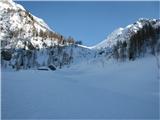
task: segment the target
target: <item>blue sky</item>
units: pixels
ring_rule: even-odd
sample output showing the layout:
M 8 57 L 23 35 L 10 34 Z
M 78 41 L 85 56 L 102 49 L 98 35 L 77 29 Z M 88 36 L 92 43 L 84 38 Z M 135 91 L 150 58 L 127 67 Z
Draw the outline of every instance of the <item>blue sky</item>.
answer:
M 58 32 L 67 37 L 67 36 L 71 36 L 77 40 L 81 40 L 85 46 L 86 45 L 91 46 L 96 44 L 105 39 L 107 36 L 109 34 L 114 30 L 120 27 L 124 27 L 136 21 L 137 19 L 142 18 L 159 18 L 159 14 L 158 11 L 160 3 L 160 2 L 153 2 L 155 1 L 147 2 L 144 1 L 140 2 L 136 1 L 132 2 L 127 1 L 121 2 L 115 2 L 108 1 L 98 2 L 87 2 L 83 1 L 79 2 L 66 2 L 58 1 L 60 2 L 46 1 L 17 1 L 19 2 L 16 2 L 21 4 L 34 15 L 41 18 L 45 20 L 45 21 L 54 31 Z

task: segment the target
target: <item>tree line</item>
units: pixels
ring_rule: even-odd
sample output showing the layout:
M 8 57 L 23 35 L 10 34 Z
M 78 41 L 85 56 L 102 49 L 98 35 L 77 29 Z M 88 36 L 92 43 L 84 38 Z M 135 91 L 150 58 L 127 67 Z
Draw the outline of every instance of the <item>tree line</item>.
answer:
M 151 23 L 147 23 L 149 24 L 145 24 L 142 29 L 138 30 L 135 34 L 132 35 L 128 41 L 117 41 L 116 45 L 114 45 L 113 50 L 113 57 L 118 60 L 124 61 L 126 59 L 133 60 L 137 58 L 135 57 L 140 57 L 145 55 L 147 53 L 151 53 L 149 54 L 155 55 L 155 54 L 160 52 L 160 29 L 159 27 L 157 28 L 152 27 Z

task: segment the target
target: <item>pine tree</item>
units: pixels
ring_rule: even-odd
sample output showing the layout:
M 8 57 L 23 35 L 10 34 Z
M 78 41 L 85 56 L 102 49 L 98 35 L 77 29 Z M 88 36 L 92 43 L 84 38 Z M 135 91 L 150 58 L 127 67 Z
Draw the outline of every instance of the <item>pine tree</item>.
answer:
M 118 47 L 119 46 L 115 45 L 113 47 L 113 57 L 118 61 L 119 58 Z

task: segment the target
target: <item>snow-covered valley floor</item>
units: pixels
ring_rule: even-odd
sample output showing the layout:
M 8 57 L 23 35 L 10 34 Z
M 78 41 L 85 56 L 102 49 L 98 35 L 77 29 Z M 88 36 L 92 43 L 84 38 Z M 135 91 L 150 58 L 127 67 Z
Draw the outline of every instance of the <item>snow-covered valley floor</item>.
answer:
M 2 89 L 2 118 L 27 119 L 34 119 L 38 118 L 45 119 L 71 118 L 74 119 L 78 118 L 85 119 L 94 119 L 109 118 L 118 119 L 122 118 L 127 119 L 137 119 L 135 118 L 144 119 L 148 118 L 151 119 L 159 119 L 159 89 L 158 70 L 156 60 L 154 57 L 148 57 L 146 58 L 142 58 L 135 61 L 131 61 L 122 63 L 113 62 L 109 62 L 102 67 L 102 64 L 76 65 L 70 68 L 67 68 L 55 71 L 45 71 L 25 70 L 16 72 L 12 71 L 2 71 L 2 81 L 1 85 Z

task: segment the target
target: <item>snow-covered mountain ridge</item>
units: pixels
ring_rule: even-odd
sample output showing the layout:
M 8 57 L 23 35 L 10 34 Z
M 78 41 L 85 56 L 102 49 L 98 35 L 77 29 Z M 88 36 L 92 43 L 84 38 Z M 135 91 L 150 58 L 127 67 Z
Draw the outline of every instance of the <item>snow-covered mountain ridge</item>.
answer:
M 23 8 L 24 7 L 16 3 L 11 0 L 2 0 L 4 1 L 0 1 L 0 33 L 1 47 L 6 49 L 17 48 L 31 49 L 27 47 L 29 46 L 29 44 L 33 46 L 34 48 L 38 48 L 39 49 L 55 45 L 59 44 L 70 43 L 68 42 L 72 43 L 73 41 L 74 40 L 70 38 L 70 41 L 64 40 L 64 38 L 62 35 L 55 32 L 41 19 L 33 15 L 28 11 Z
M 28 69 L 32 68 L 37 69 L 43 66 L 53 66 L 56 68 L 61 68 L 65 66 L 69 66 L 72 64 L 77 64 L 81 62 L 106 61 L 111 58 L 115 58 L 119 61 L 123 61 L 127 59 L 132 60 L 136 59 L 136 57 L 144 56 L 147 53 L 155 55 L 155 54 L 160 52 L 160 19 L 146 19 L 142 18 L 138 20 L 138 21 L 123 28 L 120 28 L 114 31 L 103 41 L 95 46 L 89 47 L 82 45 L 71 37 L 67 38 L 67 39 L 63 36 L 50 29 L 46 23 L 41 19 L 36 17 L 26 10 L 21 5 L 17 4 L 11 0 L 2 0 L 0 3 L 0 30 L 1 52 L 2 59 L 1 61 L 2 67 L 7 68 L 12 68 L 17 70 L 22 69 Z
M 139 20 L 134 23 L 127 26 L 123 28 L 121 27 L 112 32 L 110 35 L 108 35 L 106 39 L 98 44 L 92 47 L 94 49 L 108 48 L 112 48 L 115 44 L 116 46 L 117 41 L 128 41 L 132 35 L 136 34 L 136 33 L 142 29 L 147 25 L 151 25 L 154 29 L 159 29 L 160 27 L 160 19 L 154 19 L 140 18 Z
M 0 20 L 1 31 L 0 35 L 1 43 L 2 48 L 9 48 L 7 49 L 14 48 L 20 48 L 24 47 L 24 41 L 28 41 L 26 40 L 29 39 L 34 42 L 35 40 L 33 37 L 36 32 L 41 31 L 39 30 L 45 31 L 47 30 L 45 25 L 35 20 L 32 15 L 23 8 L 23 7 L 18 4 L 15 3 L 10 0 L 11 1 L 1 1 L 0 4 L 0 16 L 1 22 Z M 39 43 L 40 45 L 40 42 Z
M 160 53 L 160 19 L 152 19 L 140 18 L 139 20 L 134 23 L 129 25 L 124 28 L 120 28 L 112 32 L 105 40 L 98 44 L 92 47 L 92 49 L 97 49 L 95 50 L 99 51 L 99 54 L 104 54 L 102 55 L 107 56 L 112 57 L 118 60 L 123 61 L 127 59 L 131 60 L 135 60 L 138 57 L 144 57 L 146 53 L 147 54 L 150 54 L 155 55 Z
M 0 1 L 4 3 L 1 4 L 1 10 L 6 9 L 11 9 L 16 11 L 21 10 L 25 12 L 26 11 L 24 7 L 19 4 L 17 4 L 11 0 L 4 0 Z M 38 22 L 39 25 L 43 26 L 43 27 L 51 30 L 47 24 L 41 19 L 35 16 L 33 16 L 36 22 Z
M 76 44 L 74 46 L 73 43 L 75 42 L 73 38 L 70 37 L 66 39 L 61 35 L 57 33 L 50 29 L 46 23 L 41 19 L 37 17 L 36 17 L 26 10 L 21 5 L 17 4 L 11 0 L 2 0 L 4 1 L 0 1 L 0 29 L 1 53 L 2 59 L 1 61 L 2 67 L 9 66 L 12 68 L 17 69 L 25 69 L 37 67 L 51 65 L 49 64 L 54 64 L 55 67 L 59 67 L 60 68 L 65 65 L 67 65 L 70 63 L 83 61 L 84 56 L 86 60 L 92 54 L 90 50 L 86 47 L 85 46 Z

